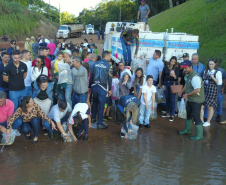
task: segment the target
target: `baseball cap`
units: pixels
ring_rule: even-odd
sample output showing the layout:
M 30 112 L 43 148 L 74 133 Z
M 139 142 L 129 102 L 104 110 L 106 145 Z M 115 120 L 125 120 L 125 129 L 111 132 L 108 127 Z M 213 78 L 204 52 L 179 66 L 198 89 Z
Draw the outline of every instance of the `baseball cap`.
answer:
M 188 60 L 185 60 L 181 65 L 182 68 L 184 68 L 192 66 L 192 62 Z
M 184 53 L 182 56 L 182 58 L 189 57 L 189 54 L 188 53 Z
M 68 54 L 71 55 L 71 51 L 67 49 L 68 50 L 64 50 L 63 52 Z
M 145 2 L 145 0 L 143 0 L 140 2 Z

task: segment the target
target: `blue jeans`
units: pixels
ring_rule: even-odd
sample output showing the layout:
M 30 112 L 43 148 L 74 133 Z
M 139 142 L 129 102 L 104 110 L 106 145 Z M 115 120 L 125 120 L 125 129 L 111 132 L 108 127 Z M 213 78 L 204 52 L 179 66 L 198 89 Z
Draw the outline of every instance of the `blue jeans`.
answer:
M 8 88 L 4 88 L 0 87 L 0 91 L 3 91 L 7 94 L 7 98 L 9 98 L 9 89 Z
M 222 115 L 223 100 L 223 94 L 222 96 L 221 91 L 219 91 L 218 94 L 218 105 L 216 109 L 216 114 L 218 115 Z M 204 111 L 204 117 L 207 118 L 208 118 L 208 106 L 205 106 Z
M 9 91 L 9 96 L 10 100 L 14 103 L 14 111 L 17 110 L 18 106 L 22 105 L 21 104 L 21 101 L 24 96 L 26 96 L 26 89 L 24 89 L 20 91 Z
M 16 119 L 12 125 L 12 129 L 17 129 L 22 125 L 22 121 L 21 116 L 20 117 Z M 3 122 L 5 123 L 0 123 L 0 125 L 5 127 L 6 129 L 7 127 L 7 122 Z
M 66 100 L 70 105 L 72 108 L 72 102 L 71 98 L 72 92 L 72 84 L 67 84 L 65 90 L 65 92 L 60 92 L 60 99 L 62 100 Z
M 144 125 L 148 125 L 149 124 L 149 120 L 151 113 L 151 108 L 150 106 L 147 112 L 146 107 L 145 105 L 141 103 L 139 109 L 139 124 L 142 124 L 143 126 L 143 120 L 145 122 Z
M 89 128 L 88 123 L 88 119 L 84 119 L 81 124 L 81 127 L 78 132 L 78 135 L 81 135 L 81 133 L 84 129 L 85 132 L 85 135 L 88 135 L 88 126 Z
M 25 88 L 26 92 L 26 96 L 31 96 L 32 98 L 32 87 L 30 86 L 26 86 Z
M 164 81 L 165 91 L 164 91 L 166 102 L 166 109 L 167 113 L 171 115 L 172 116 L 176 115 L 175 114 L 175 99 L 176 95 L 175 93 L 171 93 L 171 91 L 170 86 L 174 84 L 174 82 L 172 81 L 166 81 L 165 83 Z
M 125 43 L 123 39 L 121 38 L 120 38 L 122 46 L 123 52 L 124 62 L 128 62 L 130 65 L 131 61 L 131 46 Z
M 72 101 L 72 108 L 78 103 L 86 103 L 87 102 L 88 94 L 88 93 L 80 95 L 79 95 L 74 92 L 73 94 Z
M 39 133 L 41 122 L 42 122 L 41 118 L 34 118 L 30 121 L 32 122 L 24 122 L 22 125 L 22 130 L 21 128 L 22 132 L 24 132 L 26 134 L 30 133 L 32 128 L 33 128 L 35 138 L 36 136 L 37 138 Z M 51 125 L 46 121 L 44 122 L 44 126 L 51 134 L 53 131 Z
M 102 125 L 103 123 L 103 119 L 104 107 L 105 105 L 107 92 L 101 87 L 99 85 L 96 85 L 92 86 L 93 99 L 92 112 L 92 119 L 96 119 L 97 109 L 98 111 L 98 107 L 99 105 L 98 120 L 98 125 Z

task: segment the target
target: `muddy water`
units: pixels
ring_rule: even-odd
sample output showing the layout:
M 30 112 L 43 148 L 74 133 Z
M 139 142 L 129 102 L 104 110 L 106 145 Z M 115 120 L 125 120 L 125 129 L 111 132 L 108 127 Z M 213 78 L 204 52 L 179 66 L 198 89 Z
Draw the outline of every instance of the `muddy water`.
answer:
M 203 184 L 226 184 L 226 126 L 221 126 L 214 122 L 211 127 L 204 130 L 204 141 L 200 142 L 190 141 L 187 136 L 180 136 L 176 133 L 177 129 L 183 128 L 183 120 L 177 118 L 173 123 L 169 122 L 164 118 L 159 117 L 157 121 L 152 122 L 152 129 L 148 130 L 144 128 L 140 130 L 137 140 L 133 141 L 128 141 L 124 140 L 119 137 L 120 127 L 112 122 L 109 122 L 109 129 L 105 130 L 98 130 L 90 129 L 89 142 L 80 141 L 72 144 L 64 143 L 60 139 L 59 135 L 53 141 L 41 133 L 38 144 L 31 144 L 30 141 L 26 141 L 23 136 L 17 137 L 14 145 L 5 147 L 4 152 L 0 154 L 0 184 L 101 184 Z M 192 133 L 195 132 L 194 127 Z

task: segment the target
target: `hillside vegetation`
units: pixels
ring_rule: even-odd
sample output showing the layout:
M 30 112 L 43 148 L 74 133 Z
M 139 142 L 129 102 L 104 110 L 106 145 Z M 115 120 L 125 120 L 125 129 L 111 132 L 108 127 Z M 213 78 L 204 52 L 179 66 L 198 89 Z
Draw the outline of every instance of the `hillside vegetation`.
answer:
M 163 32 L 169 29 L 174 28 L 174 32 L 184 32 L 195 35 L 199 35 L 199 39 L 200 47 L 198 51 L 200 57 L 200 61 L 205 64 L 206 64 L 209 58 L 212 57 L 217 58 L 220 63 L 220 66 L 226 68 L 226 0 L 189 0 L 189 1 L 173 8 L 167 10 L 155 16 L 149 20 L 149 25 L 151 30 L 157 32 Z
M 10 39 L 14 38 L 19 39 L 23 39 L 29 36 L 46 35 L 55 36 L 58 26 L 58 24 L 51 21 L 47 19 L 42 15 L 41 14 L 29 11 L 27 7 L 21 5 L 20 3 L 8 2 L 1 0 L 0 1 L 0 36 L 4 35 L 8 35 Z

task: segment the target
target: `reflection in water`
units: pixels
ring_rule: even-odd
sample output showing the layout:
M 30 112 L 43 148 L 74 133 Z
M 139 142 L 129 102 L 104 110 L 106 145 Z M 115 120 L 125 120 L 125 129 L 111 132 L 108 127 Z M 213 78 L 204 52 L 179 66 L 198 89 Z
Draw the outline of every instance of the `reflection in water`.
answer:
M 4 152 L 0 154 L 0 163 L 1 167 L 0 172 L 0 184 L 100 184 L 182 184 L 226 184 L 226 160 L 224 156 L 226 151 L 226 128 L 215 124 L 209 128 L 204 130 L 204 136 L 205 140 L 201 142 L 190 141 L 187 136 L 180 136 L 176 134 L 176 130 L 183 127 L 181 119 L 171 125 L 160 118 L 156 122 L 152 122 L 153 130 L 141 129 L 136 141 L 129 141 L 121 139 L 119 135 L 120 131 L 120 127 L 112 123 L 109 129 L 105 130 L 91 130 L 88 142 L 80 141 L 76 143 L 64 143 L 57 138 L 55 141 L 50 140 L 45 136 L 41 136 L 38 144 L 34 145 L 25 140 L 22 136 L 17 138 L 15 144 L 11 146 L 6 146 Z

